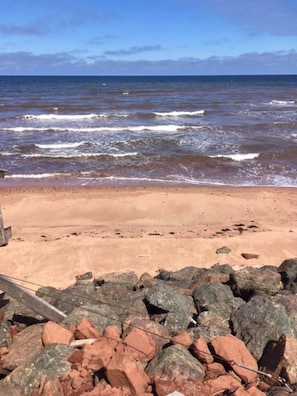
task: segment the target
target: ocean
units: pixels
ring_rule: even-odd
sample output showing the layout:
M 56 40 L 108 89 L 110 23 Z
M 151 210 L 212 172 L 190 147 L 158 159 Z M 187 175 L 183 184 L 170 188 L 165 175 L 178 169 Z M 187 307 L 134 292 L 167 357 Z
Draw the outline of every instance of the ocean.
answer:
M 0 81 L 0 168 L 7 171 L 4 179 L 0 180 L 0 186 L 32 185 L 37 186 L 78 186 L 147 184 L 174 185 L 286 186 L 297 187 L 297 76 L 177 76 L 159 77 L 49 76 L 1 76 Z

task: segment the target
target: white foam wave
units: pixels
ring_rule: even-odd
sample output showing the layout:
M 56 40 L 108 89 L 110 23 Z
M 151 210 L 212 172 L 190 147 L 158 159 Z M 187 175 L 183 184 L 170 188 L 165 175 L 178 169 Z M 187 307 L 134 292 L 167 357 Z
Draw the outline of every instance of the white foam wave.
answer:
M 171 117 L 190 116 L 199 116 L 204 115 L 205 111 L 203 110 L 197 110 L 197 111 L 190 112 L 192 111 L 181 111 L 163 112 L 157 112 L 153 113 L 157 116 L 162 117 Z
M 76 148 L 81 146 L 87 143 L 86 141 L 80 141 L 82 142 L 65 143 L 47 144 L 36 144 L 34 145 L 38 148 L 45 149 L 59 149 Z
M 167 124 L 165 125 L 147 125 L 120 127 L 64 127 L 66 128 L 58 127 L 35 127 L 16 127 L 0 128 L 0 130 L 10 131 L 17 132 L 32 132 L 30 131 L 39 132 L 51 131 L 56 132 L 63 132 L 67 131 L 72 132 L 120 132 L 125 131 L 140 132 L 144 131 L 161 132 L 175 132 L 179 130 L 192 129 L 200 129 L 204 126 L 186 125 L 188 126 L 178 125 L 173 125 Z
M 44 154 L 40 154 L 36 153 L 28 154 L 24 154 L 23 157 L 28 158 L 57 158 L 55 159 L 61 158 L 65 158 L 69 159 L 74 158 L 89 158 L 100 157 L 104 156 L 105 157 L 120 158 L 124 157 L 137 156 L 138 154 L 137 152 L 119 153 L 110 153 L 106 152 L 92 153 L 75 153 L 71 154 L 62 152 L 58 154 L 52 153 L 48 153 Z
M 59 114 L 51 113 L 53 114 L 48 114 L 32 115 L 30 114 L 22 116 L 23 119 L 30 120 L 35 120 L 33 119 L 46 121 L 53 120 L 58 120 L 63 121 L 68 120 L 72 121 L 83 120 L 89 120 L 97 118 L 121 117 L 128 117 L 128 114 L 117 113 L 116 115 L 104 113 L 98 114 L 94 113 L 86 114 Z
M 37 179 L 55 177 L 60 176 L 64 176 L 64 174 L 60 173 L 43 173 L 41 174 L 15 174 L 7 175 L 6 177 L 7 179 L 11 178 L 12 179 L 16 178 L 29 179 Z
M 282 105 L 280 106 L 293 105 L 297 103 L 297 101 L 296 100 L 272 100 L 268 103 L 271 105 Z
M 242 154 L 236 153 L 238 154 L 226 154 L 209 156 L 209 157 L 214 158 L 228 158 L 233 160 L 234 161 L 240 161 L 251 160 L 259 157 L 260 154 L 258 153 L 252 153 Z

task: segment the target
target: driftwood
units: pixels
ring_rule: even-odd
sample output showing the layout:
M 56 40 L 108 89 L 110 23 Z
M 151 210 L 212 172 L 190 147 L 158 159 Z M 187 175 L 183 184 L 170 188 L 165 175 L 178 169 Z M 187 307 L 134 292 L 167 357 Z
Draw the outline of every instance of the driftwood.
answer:
M 1 207 L 0 208 L 0 247 L 8 244 L 8 241 L 11 237 L 11 227 L 7 227 L 5 228 L 3 224 L 3 220 L 2 216 Z
M 62 321 L 67 315 L 65 314 L 42 299 L 19 285 L 15 283 L 8 277 L 4 275 L 0 274 L 0 290 L 6 293 L 33 311 L 39 314 L 45 318 L 53 321 L 58 322 Z

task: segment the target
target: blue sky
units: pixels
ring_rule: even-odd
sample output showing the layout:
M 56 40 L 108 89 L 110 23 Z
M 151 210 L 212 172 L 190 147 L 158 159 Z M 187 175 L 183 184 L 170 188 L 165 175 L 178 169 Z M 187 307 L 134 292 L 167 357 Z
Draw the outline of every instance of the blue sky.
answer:
M 237 74 L 297 74 L 297 0 L 42 0 L 0 0 L 0 75 L 161 75 L 214 75 Z

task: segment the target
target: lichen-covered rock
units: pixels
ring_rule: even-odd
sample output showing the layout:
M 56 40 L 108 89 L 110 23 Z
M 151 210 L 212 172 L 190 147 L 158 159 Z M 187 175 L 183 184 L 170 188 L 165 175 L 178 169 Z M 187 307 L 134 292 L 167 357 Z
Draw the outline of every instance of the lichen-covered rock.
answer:
M 163 350 L 161 353 L 160 353 L 150 362 L 146 371 L 148 375 L 152 378 L 159 377 L 163 377 L 172 380 L 179 378 L 186 380 L 202 381 L 205 374 L 205 370 L 201 362 L 200 362 L 186 349 L 179 345 L 173 345 Z
M 145 297 L 149 313 L 154 314 L 161 314 L 161 320 L 163 325 L 174 335 L 176 335 L 182 331 L 187 329 L 192 319 L 195 310 L 192 297 L 190 296 L 185 296 L 168 286 L 164 285 L 158 285 L 145 291 Z
M 256 268 L 252 267 L 246 267 L 238 271 L 233 272 L 231 276 L 231 286 L 234 292 L 234 294 L 248 301 L 252 296 L 257 295 L 274 295 L 278 293 L 283 287 L 280 274 L 278 273 L 276 269 L 274 270 L 269 267 Z
M 275 303 L 266 297 L 258 296 L 247 303 L 242 305 L 235 311 L 231 314 L 231 318 L 235 335 L 244 342 L 251 353 L 258 362 L 267 343 L 272 340 L 277 341 L 283 333 L 294 336 L 296 331 L 283 305 Z
M 31 361 L 19 366 L 10 374 L 1 381 L 0 384 L 2 394 L 8 396 L 14 396 L 18 395 L 25 396 L 31 396 L 33 390 L 39 388 L 42 377 L 46 376 L 49 380 L 58 378 L 62 376 L 70 370 L 70 364 L 66 359 L 73 353 L 74 348 L 70 346 L 62 344 L 53 344 L 46 348 Z

